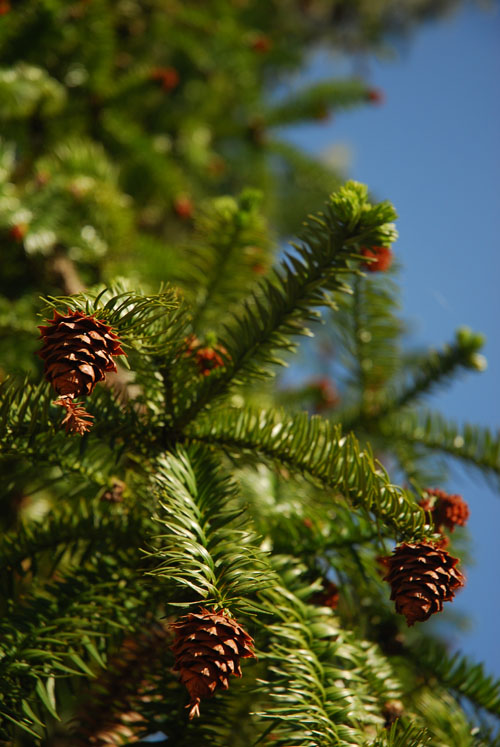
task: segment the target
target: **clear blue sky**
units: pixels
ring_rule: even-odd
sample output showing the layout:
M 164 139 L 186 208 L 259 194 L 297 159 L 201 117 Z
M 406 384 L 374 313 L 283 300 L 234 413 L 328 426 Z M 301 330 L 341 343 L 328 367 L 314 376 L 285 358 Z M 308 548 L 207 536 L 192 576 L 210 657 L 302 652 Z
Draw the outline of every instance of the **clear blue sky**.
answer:
M 500 318 L 499 283 L 500 189 L 500 14 L 498 4 L 495 12 L 485 13 L 470 5 L 449 19 L 422 27 L 400 52 L 398 59 L 385 62 L 370 59 L 368 67 L 371 84 L 385 92 L 386 103 L 340 114 L 326 124 L 297 127 L 287 133 L 291 141 L 317 154 L 334 145 L 346 145 L 352 154 L 348 176 L 367 184 L 378 199 L 390 199 L 398 209 L 400 238 L 394 248 L 401 262 L 404 316 L 413 323 L 415 343 L 439 346 L 452 339 L 455 329 L 464 324 L 487 335 L 488 370 L 480 374 L 468 374 L 447 390 L 436 394 L 427 402 L 455 420 L 499 428 L 500 345 L 497 332 Z M 471 554 L 476 564 L 466 568 L 467 586 L 457 597 L 452 608 L 469 613 L 473 624 L 471 630 L 454 636 L 452 646 L 486 663 L 487 670 L 500 677 L 500 649 L 498 642 L 500 611 L 500 495 L 494 493 L 476 473 L 456 471 L 448 485 L 449 491 L 463 494 L 470 506 Z M 347 64 L 321 53 L 315 57 L 304 79 L 330 77 L 347 73 Z

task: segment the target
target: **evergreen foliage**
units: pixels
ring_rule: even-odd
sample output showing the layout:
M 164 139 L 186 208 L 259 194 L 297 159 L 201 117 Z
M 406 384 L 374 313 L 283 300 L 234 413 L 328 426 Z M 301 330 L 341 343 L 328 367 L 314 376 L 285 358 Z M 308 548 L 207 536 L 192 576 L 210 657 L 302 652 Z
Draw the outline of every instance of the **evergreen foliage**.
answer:
M 481 336 L 463 328 L 444 349 L 414 355 L 407 352 L 397 298 L 397 270 L 368 274 L 364 249 L 394 244 L 396 212 L 390 202 L 376 202 L 366 188 L 286 143 L 286 126 L 373 102 L 379 97 L 362 78 L 331 79 L 292 91 L 288 82 L 318 43 L 343 52 L 381 50 L 422 21 L 456 7 L 457 0 L 402 2 L 358 0 L 186 0 L 43 0 L 0 3 L 0 235 L 3 249 L 0 282 L 0 449 L 2 525 L 0 548 L 0 743 L 14 747 L 131 744 L 155 732 L 168 745 L 340 747 L 479 747 L 497 743 L 500 685 L 477 664 L 454 652 L 427 627 L 409 631 L 394 610 L 379 560 L 399 542 L 444 541 L 420 501 L 444 455 L 478 471 L 497 485 L 500 474 L 500 438 L 482 426 L 453 424 L 423 407 L 427 394 L 462 373 L 482 370 Z M 126 354 L 84 403 L 94 422 L 85 435 L 66 433 L 39 358 L 39 326 L 69 309 L 109 324 Z M 188 721 L 185 691 L 173 669 L 171 621 L 202 606 L 229 615 L 255 639 L 257 659 L 242 662 L 243 677 L 201 704 L 201 718 Z M 335 341 L 337 399 L 317 380 L 284 387 L 279 374 L 295 353 L 325 360 L 323 341 Z M 54 365 L 67 361 L 56 344 Z M 298 236 L 286 252 L 281 245 L 292 234 Z M 324 594 L 334 583 L 339 598 Z

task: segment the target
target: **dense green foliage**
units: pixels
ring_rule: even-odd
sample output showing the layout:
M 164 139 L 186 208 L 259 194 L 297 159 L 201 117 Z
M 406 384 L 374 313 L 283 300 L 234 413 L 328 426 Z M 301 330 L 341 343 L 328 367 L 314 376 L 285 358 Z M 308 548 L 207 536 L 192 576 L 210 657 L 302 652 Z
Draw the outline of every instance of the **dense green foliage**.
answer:
M 395 610 L 377 561 L 398 543 L 440 538 L 419 501 L 451 457 L 499 484 L 500 438 L 479 426 L 459 426 L 424 408 L 427 394 L 465 371 L 481 371 L 481 336 L 462 328 L 443 350 L 414 355 L 406 351 L 397 295 L 397 270 L 370 273 L 364 247 L 390 246 L 397 238 L 394 207 L 286 142 L 286 126 L 375 102 L 381 97 L 361 77 L 328 80 L 299 89 L 288 83 L 319 43 L 352 55 L 382 50 L 422 21 L 454 8 L 457 2 L 342 0 L 23 0 L 0 3 L 0 234 L 2 250 L 0 285 L 0 458 L 3 537 L 0 546 L 0 743 L 15 747 L 129 744 L 158 731 L 167 745 L 342 747 L 482 747 L 499 743 L 492 717 L 500 717 L 500 685 L 462 655 L 451 655 L 426 622 L 409 630 Z M 119 337 L 127 356 L 84 403 L 95 422 L 84 436 L 64 432 L 53 389 L 44 381 L 37 324 L 70 308 L 106 321 Z M 243 678 L 201 705 L 201 719 L 187 721 L 185 690 L 174 673 L 168 622 L 200 606 L 228 610 L 255 639 L 258 659 L 243 661 Z M 337 381 L 293 379 L 293 389 L 281 385 L 280 371 L 305 349 L 310 358 L 327 364 L 334 345 Z M 329 604 L 323 592 L 335 581 L 339 605 Z M 297 237 L 286 252 L 282 243 L 293 234 Z M 464 546 L 458 528 L 452 542 Z

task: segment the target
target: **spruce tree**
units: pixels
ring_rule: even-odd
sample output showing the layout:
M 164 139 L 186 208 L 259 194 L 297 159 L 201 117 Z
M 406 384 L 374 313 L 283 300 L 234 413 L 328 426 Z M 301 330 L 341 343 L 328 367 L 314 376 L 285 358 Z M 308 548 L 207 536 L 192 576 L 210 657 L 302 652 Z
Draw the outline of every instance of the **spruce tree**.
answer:
M 325 0 L 145 0 L 22 0 L 0 2 L 0 229 L 3 255 L 0 282 L 0 456 L 2 487 L 0 686 L 0 741 L 8 746 L 133 744 L 154 733 L 167 745 L 342 747 L 468 747 L 498 744 L 493 716 L 500 716 L 500 684 L 430 631 L 428 622 L 463 586 L 463 529 L 470 510 L 462 497 L 442 490 L 444 458 L 452 458 L 493 480 L 500 474 L 499 436 L 480 426 L 459 426 L 425 407 L 426 395 L 464 371 L 482 370 L 482 336 L 462 328 L 440 351 L 409 352 L 398 307 L 395 208 L 290 145 L 282 135 L 287 124 L 322 119 L 347 107 L 377 104 L 380 94 L 359 77 L 321 82 L 280 97 L 275 85 L 300 68 L 317 43 L 348 53 L 378 50 L 425 19 L 457 5 L 449 0 L 412 2 Z M 279 367 L 305 355 L 320 362 L 333 346 L 338 364 L 336 381 L 320 376 L 283 385 Z

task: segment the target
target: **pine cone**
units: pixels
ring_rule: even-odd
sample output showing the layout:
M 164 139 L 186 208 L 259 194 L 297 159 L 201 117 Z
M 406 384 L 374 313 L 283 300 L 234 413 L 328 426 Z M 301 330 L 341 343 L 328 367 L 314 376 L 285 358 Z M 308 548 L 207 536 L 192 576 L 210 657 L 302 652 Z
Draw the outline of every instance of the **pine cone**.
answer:
M 423 499 L 420 504 L 424 509 L 432 512 L 435 527 L 439 530 L 443 526 L 447 528 L 452 533 L 456 525 L 465 526 L 469 516 L 469 509 L 467 504 L 459 494 L 448 494 L 444 491 L 439 489 L 426 489 L 427 496 L 436 497 L 434 501 L 428 497 Z
M 361 247 L 361 254 L 366 257 L 374 261 L 368 262 L 362 262 L 362 268 L 370 272 L 384 272 L 392 265 L 393 256 L 390 247 L 380 246 L 374 246 L 370 247 Z
M 172 67 L 159 67 L 153 69 L 150 75 L 151 80 L 158 81 L 162 86 L 165 91 L 171 91 L 179 85 L 180 77 L 178 71 Z
M 252 650 L 253 639 L 235 620 L 229 617 L 227 611 L 222 610 L 218 613 L 201 607 L 198 614 L 190 613 L 171 625 L 175 633 L 174 643 L 171 647 L 175 655 L 175 663 L 173 669 L 180 672 L 180 680 L 186 687 L 190 695 L 189 712 L 189 719 L 200 715 L 199 706 L 201 698 L 212 697 L 216 688 L 229 689 L 228 677 L 230 673 L 241 678 L 240 658 L 256 657 Z
M 403 703 L 399 700 L 391 700 L 384 703 L 382 710 L 382 714 L 385 720 L 384 727 L 388 728 L 399 718 L 404 714 L 404 708 Z
M 196 351 L 195 358 L 200 374 L 208 377 L 213 369 L 224 367 L 225 364 L 223 356 L 228 354 L 226 350 L 222 345 L 217 345 L 212 348 L 208 347 L 201 348 Z
M 315 413 L 320 413 L 333 408 L 339 404 L 340 398 L 335 386 L 333 382 L 327 378 L 320 378 L 309 383 L 306 391 L 311 397 Z
M 380 559 L 389 570 L 383 579 L 390 583 L 392 589 L 391 598 L 396 604 L 396 611 L 406 617 L 408 626 L 412 626 L 417 621 L 425 621 L 433 614 L 442 610 L 444 601 L 453 600 L 455 590 L 463 586 L 465 581 L 464 576 L 455 567 L 459 561 L 445 551 L 427 542 L 405 543 L 395 548 L 393 555 Z
M 119 480 L 115 480 L 109 489 L 106 490 L 101 497 L 101 501 L 106 501 L 112 503 L 119 503 L 123 502 L 123 495 L 126 485 L 123 481 Z
M 333 610 L 337 608 L 339 600 L 339 590 L 336 584 L 323 578 L 322 584 L 323 586 L 323 590 L 316 593 L 311 599 L 311 603 L 315 605 L 329 607 Z
M 38 354 L 45 362 L 44 375 L 60 396 L 77 396 L 90 394 L 98 382 L 103 380 L 107 372 L 118 370 L 111 356 L 124 355 L 117 336 L 108 325 L 93 316 L 88 316 L 80 311 L 72 311 L 68 309 L 67 313 L 62 315 L 55 311 L 54 316 L 49 325 L 39 327 L 44 344 Z
M 185 356 L 194 358 L 200 374 L 204 376 L 210 375 L 211 371 L 225 366 L 225 362 L 224 357 L 228 358 L 228 353 L 225 347 L 215 343 L 213 347 L 209 346 L 204 346 L 194 334 L 186 338 Z
M 53 404 L 61 406 L 66 409 L 66 414 L 61 423 L 64 426 L 67 433 L 75 432 L 82 435 L 92 427 L 92 420 L 95 418 L 85 410 L 81 402 L 76 402 L 69 396 L 64 396 L 56 400 Z

